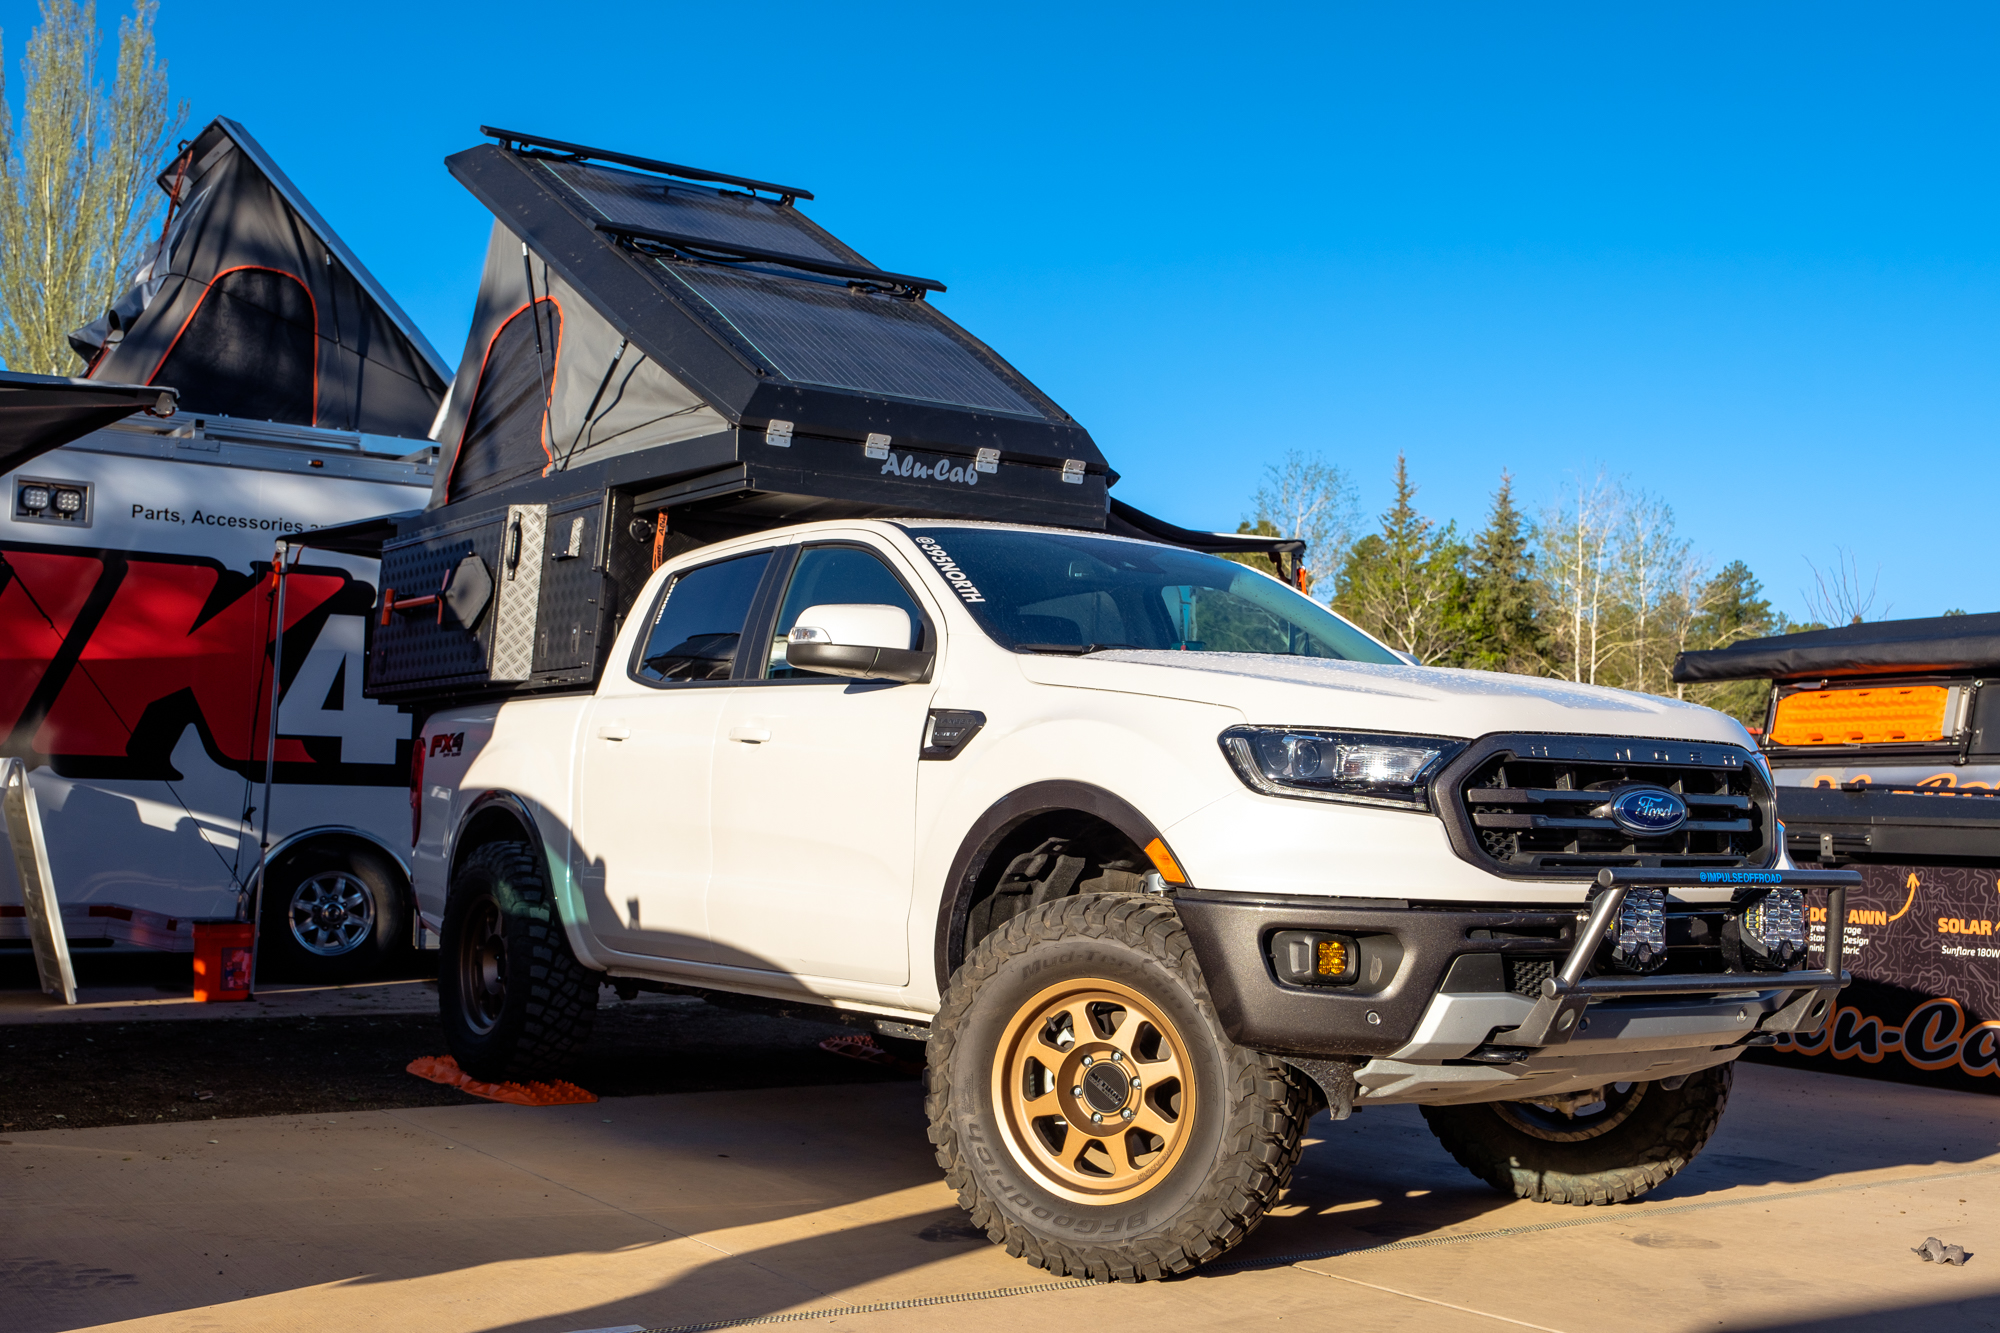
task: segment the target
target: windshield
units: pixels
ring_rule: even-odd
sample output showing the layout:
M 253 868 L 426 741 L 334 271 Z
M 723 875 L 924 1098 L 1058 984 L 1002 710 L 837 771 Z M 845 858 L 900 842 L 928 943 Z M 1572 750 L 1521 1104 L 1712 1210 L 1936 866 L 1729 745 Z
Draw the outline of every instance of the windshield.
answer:
M 1018 652 L 1078 653 L 1110 648 L 1129 648 L 1288 655 L 1388 664 L 1400 661 L 1390 651 L 1303 595 L 1245 565 L 1177 548 L 1081 534 L 996 528 L 908 527 L 924 557 L 937 567 L 984 630 L 1003 646 Z

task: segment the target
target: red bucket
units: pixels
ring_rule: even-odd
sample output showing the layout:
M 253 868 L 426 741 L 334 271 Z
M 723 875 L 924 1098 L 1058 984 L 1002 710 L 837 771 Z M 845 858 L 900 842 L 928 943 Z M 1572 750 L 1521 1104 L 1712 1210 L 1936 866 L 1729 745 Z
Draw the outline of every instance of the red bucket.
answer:
M 234 1001 L 246 1000 L 250 997 L 251 963 L 255 926 L 249 923 L 229 922 L 196 922 L 194 926 L 194 975 L 193 998 L 199 1002 Z

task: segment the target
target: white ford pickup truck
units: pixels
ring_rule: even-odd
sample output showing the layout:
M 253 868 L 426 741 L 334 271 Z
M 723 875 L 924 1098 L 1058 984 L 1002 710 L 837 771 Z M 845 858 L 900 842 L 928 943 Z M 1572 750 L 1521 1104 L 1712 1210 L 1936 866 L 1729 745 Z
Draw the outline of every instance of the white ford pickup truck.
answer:
M 962 1204 L 995 1241 L 1053 1271 L 1135 1281 L 1186 1271 L 1240 1241 L 1286 1187 L 1311 1114 L 1415 1102 L 1445 1147 L 1480 1179 L 1519 1197 L 1583 1204 L 1633 1199 L 1684 1167 L 1713 1131 L 1743 1050 L 1821 1026 L 1841 981 L 1839 950 L 1848 872 L 1799 872 L 1785 861 L 1768 770 L 1738 723 L 1672 700 L 1546 680 L 1415 666 L 1275 578 L 1207 554 L 1093 533 L 973 522 L 860 520 L 795 526 L 711 544 L 665 562 L 638 596 L 594 693 L 522 697 L 435 712 L 424 721 L 413 779 L 417 903 L 442 942 L 441 999 L 451 1051 L 475 1076 L 518 1077 L 550 1070 L 587 1038 L 600 984 L 674 987 L 830 1009 L 893 1038 L 927 1040 L 929 1137 Z M 1832 958 L 1809 960 L 1807 889 L 1826 888 Z

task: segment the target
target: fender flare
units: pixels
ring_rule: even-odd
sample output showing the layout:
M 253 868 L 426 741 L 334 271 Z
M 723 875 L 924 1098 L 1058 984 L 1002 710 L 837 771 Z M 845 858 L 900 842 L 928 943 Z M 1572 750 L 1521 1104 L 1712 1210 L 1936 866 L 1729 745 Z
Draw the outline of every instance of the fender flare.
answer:
M 519 827 L 524 838 L 528 841 L 539 864 L 547 866 L 547 849 L 534 817 L 526 802 L 514 793 L 503 790 L 484 791 L 468 805 L 453 827 L 444 858 L 446 867 L 445 890 L 448 898 L 451 884 L 457 873 L 464 833 L 482 815 L 497 808 Z
M 1063 811 L 1080 811 L 1113 826 L 1141 850 L 1163 837 L 1155 825 L 1133 805 L 1106 789 L 1090 784 L 1066 780 L 1052 780 L 1026 785 L 995 802 L 976 820 L 963 839 L 950 867 L 935 928 L 934 963 L 940 995 L 948 988 L 951 975 L 963 960 L 963 950 L 955 943 L 962 938 L 971 906 L 972 892 L 1000 843 L 1024 822 L 1038 815 Z

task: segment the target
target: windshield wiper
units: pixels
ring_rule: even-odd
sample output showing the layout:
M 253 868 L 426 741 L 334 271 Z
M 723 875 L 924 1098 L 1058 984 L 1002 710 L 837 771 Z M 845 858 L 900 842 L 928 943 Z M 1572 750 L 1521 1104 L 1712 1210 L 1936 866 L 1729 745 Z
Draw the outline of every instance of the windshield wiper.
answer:
M 1059 644 L 1055 643 L 1021 643 L 1014 646 L 1015 652 L 1081 656 L 1101 651 L 1117 649 L 1137 649 L 1138 645 L 1123 643 Z

